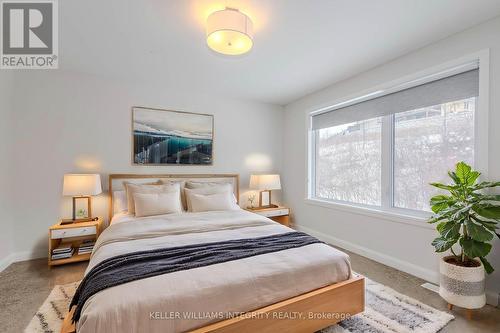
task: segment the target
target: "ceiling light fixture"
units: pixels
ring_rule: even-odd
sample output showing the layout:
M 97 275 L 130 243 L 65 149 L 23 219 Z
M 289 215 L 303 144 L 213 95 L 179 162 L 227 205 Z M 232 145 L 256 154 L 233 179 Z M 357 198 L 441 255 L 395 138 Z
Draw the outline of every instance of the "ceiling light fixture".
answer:
M 253 47 L 253 24 L 250 18 L 238 10 L 233 8 L 226 7 L 226 9 L 214 12 L 207 18 L 207 45 L 213 50 L 220 53 L 228 55 L 239 55 L 247 52 Z

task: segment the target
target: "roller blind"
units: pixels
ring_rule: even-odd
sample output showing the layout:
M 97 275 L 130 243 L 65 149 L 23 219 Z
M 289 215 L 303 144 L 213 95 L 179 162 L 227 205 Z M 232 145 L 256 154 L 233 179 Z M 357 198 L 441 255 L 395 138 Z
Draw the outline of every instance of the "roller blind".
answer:
M 479 94 L 479 69 L 474 69 L 465 72 L 392 93 L 355 104 L 325 112 L 312 117 L 312 129 L 314 130 L 331 127 L 348 123 L 392 114 L 426 107 L 478 96 Z

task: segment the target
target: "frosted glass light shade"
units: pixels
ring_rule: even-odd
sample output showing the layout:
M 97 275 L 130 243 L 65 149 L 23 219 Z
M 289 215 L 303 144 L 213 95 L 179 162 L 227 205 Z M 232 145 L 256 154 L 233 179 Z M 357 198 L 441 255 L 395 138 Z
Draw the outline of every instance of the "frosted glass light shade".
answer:
M 280 176 L 276 174 L 271 174 L 273 175 L 251 175 L 250 180 L 250 187 L 251 189 L 260 190 L 277 190 L 281 189 Z
M 102 193 L 101 180 L 99 174 L 64 174 L 63 191 L 63 196 L 86 196 L 97 195 Z
M 253 47 L 253 24 L 248 16 L 235 9 L 227 8 L 226 9 L 214 12 L 207 18 L 207 28 L 206 32 L 207 36 L 207 43 L 210 48 L 217 52 L 228 55 L 239 55 L 247 52 Z

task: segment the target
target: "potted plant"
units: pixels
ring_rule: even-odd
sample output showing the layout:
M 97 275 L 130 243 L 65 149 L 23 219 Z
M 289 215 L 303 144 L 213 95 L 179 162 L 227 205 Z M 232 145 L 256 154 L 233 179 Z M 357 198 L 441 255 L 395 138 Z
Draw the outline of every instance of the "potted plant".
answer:
M 483 190 L 500 186 L 500 182 L 477 182 L 480 174 L 464 162 L 459 162 L 456 166 L 456 170 L 448 172 L 453 184 L 430 183 L 435 187 L 449 192 L 449 195 L 440 194 L 431 198 L 430 202 L 431 208 L 434 214 L 428 223 L 438 223 L 436 228 L 440 236 L 433 240 L 432 244 L 437 252 L 451 251 L 451 255 L 443 257 L 440 262 L 440 282 L 439 295 L 448 302 L 450 309 L 455 305 L 468 309 L 475 309 L 483 307 L 486 301 L 484 284 L 485 272 L 489 274 L 493 272 L 493 268 L 486 258 L 492 247 L 491 242 L 496 235 L 500 238 L 497 225 L 500 221 L 500 195 L 490 195 L 483 193 Z

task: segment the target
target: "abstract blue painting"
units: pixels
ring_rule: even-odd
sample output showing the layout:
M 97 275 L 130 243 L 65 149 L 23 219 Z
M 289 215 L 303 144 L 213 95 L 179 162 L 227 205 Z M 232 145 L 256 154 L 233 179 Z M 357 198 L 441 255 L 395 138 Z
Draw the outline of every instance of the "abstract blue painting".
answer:
M 144 165 L 213 165 L 213 141 L 214 115 L 138 107 L 133 107 L 133 163 Z

